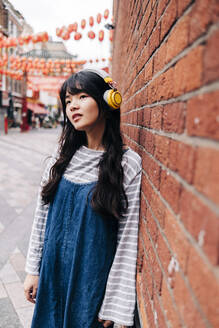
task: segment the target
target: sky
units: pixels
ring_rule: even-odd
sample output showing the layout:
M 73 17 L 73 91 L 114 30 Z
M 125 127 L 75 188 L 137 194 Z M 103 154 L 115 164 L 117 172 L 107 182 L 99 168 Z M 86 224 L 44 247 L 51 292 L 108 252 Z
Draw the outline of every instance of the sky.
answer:
M 81 29 L 83 36 L 81 40 L 77 41 L 73 40 L 73 33 L 68 41 L 64 41 L 68 51 L 73 54 L 77 54 L 79 59 L 93 59 L 108 58 L 110 55 L 110 42 L 108 38 L 110 32 L 103 27 L 107 23 L 111 23 L 113 0 L 58 0 L 39 0 L 33 1 L 29 0 L 9 0 L 12 4 L 24 17 L 27 23 L 33 27 L 35 33 L 46 31 L 53 39 L 53 41 L 62 41 L 62 39 L 56 37 L 56 28 L 76 22 L 80 23 L 83 18 L 87 20 L 87 26 L 89 17 L 93 16 L 95 20 L 94 27 L 87 27 L 83 30 Z M 103 29 L 105 34 L 103 42 L 100 42 L 97 36 L 94 40 L 90 40 L 87 36 L 87 32 L 91 29 L 97 34 L 100 29 Z M 99 26 L 96 22 L 96 16 L 99 12 L 103 15 L 105 9 L 109 9 L 110 13 L 108 18 L 106 21 L 102 16 L 102 20 Z

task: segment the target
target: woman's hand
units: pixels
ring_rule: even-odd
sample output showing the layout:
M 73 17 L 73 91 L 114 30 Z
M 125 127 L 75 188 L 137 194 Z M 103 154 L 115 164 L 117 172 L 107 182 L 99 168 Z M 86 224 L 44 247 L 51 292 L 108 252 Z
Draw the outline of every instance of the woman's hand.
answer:
M 103 320 L 98 318 L 98 321 L 101 322 L 102 322 L 103 326 L 104 327 L 108 327 L 113 324 L 113 322 L 108 320 Z
M 103 326 L 104 327 L 108 327 L 113 324 L 113 322 L 108 320 L 103 320 L 98 318 L 98 321 L 101 322 L 102 322 Z M 128 327 L 123 325 L 119 325 L 119 328 L 128 328 Z
M 27 275 L 24 282 L 24 292 L 27 300 L 35 304 L 35 302 L 37 291 L 38 286 L 39 276 L 27 274 Z

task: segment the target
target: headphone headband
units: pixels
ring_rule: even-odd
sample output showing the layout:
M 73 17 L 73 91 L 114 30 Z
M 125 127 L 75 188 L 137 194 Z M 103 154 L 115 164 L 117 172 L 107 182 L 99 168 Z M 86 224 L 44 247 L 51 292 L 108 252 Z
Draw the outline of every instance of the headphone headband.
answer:
M 78 72 L 89 71 L 95 73 L 104 79 L 105 82 L 109 85 L 111 89 L 105 91 L 103 97 L 106 102 L 112 109 L 119 109 L 122 102 L 122 98 L 121 93 L 117 90 L 116 85 L 116 84 L 113 80 L 108 74 L 108 73 L 103 70 L 96 68 L 95 69 L 91 68 L 86 68 Z

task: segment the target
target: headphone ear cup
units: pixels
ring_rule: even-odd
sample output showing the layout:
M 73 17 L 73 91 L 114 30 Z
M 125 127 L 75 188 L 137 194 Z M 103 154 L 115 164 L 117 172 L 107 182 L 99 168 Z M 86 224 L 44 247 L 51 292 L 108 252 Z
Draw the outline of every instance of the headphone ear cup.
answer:
M 111 89 L 105 91 L 103 97 L 107 104 L 113 109 L 118 109 L 120 106 L 122 102 L 122 97 L 119 91 Z

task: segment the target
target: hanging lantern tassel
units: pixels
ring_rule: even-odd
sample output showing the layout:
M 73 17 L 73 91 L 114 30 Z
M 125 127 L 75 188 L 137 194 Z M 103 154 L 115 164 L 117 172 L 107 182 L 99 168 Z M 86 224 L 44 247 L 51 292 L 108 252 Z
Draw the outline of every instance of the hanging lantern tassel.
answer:
M 93 31 L 89 31 L 88 34 L 88 36 L 90 39 L 94 39 L 95 37 L 95 33 Z
M 107 19 L 109 15 L 109 9 L 106 9 L 104 12 L 104 18 Z
M 99 32 L 99 41 L 102 42 L 104 38 L 104 32 L 105 31 L 101 30 Z
M 113 30 L 110 30 L 109 33 L 109 39 L 112 43 L 113 39 Z
M 97 17 L 96 19 L 98 24 L 100 24 L 101 20 L 102 17 L 100 13 L 99 14 L 98 12 Z
M 94 19 L 91 15 L 89 18 L 89 25 L 92 27 L 94 24 Z
M 86 26 L 86 21 L 87 20 L 83 19 L 81 21 L 81 27 L 83 30 Z
M 73 22 L 74 29 L 73 27 L 73 32 L 77 32 L 78 27 L 78 23 L 76 21 L 74 24 Z

